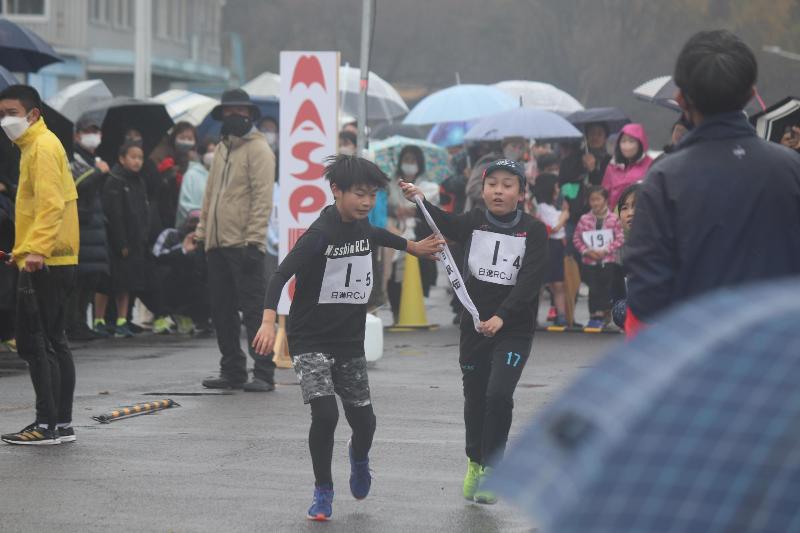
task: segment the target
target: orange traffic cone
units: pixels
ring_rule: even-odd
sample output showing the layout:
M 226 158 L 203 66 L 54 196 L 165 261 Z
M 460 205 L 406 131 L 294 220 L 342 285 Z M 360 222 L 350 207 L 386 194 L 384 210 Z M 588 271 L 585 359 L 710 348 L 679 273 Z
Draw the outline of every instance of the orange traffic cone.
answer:
M 429 324 L 427 320 L 422 288 L 421 277 L 418 258 L 408 253 L 405 256 L 404 270 L 398 322 L 386 330 L 396 332 L 420 330 L 436 330 L 439 326 L 435 324 Z

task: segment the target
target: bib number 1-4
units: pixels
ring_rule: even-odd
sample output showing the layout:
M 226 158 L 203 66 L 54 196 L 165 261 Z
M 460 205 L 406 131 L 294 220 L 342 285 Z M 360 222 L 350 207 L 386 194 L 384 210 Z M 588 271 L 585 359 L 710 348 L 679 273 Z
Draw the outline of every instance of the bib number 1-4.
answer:
M 472 237 L 468 262 L 471 275 L 482 281 L 503 285 L 515 285 L 526 247 L 525 238 L 478 230 L 474 230 Z
M 318 303 L 323 304 L 366 304 L 372 291 L 372 265 L 371 254 L 337 258 L 328 258 L 320 292 Z

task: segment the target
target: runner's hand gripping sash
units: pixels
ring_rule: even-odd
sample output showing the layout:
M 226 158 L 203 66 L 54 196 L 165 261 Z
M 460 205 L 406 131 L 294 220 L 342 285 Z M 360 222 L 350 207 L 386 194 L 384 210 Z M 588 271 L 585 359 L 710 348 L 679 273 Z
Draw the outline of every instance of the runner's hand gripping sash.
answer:
M 480 333 L 480 320 L 478 311 L 471 299 L 466 289 L 465 285 L 447 244 L 445 244 L 444 249 L 439 253 L 439 257 L 445 268 L 449 281 L 459 300 L 472 317 L 475 330 Z M 435 234 L 442 235 L 429 213 L 425 207 L 422 200 L 417 196 L 415 201 L 429 226 Z

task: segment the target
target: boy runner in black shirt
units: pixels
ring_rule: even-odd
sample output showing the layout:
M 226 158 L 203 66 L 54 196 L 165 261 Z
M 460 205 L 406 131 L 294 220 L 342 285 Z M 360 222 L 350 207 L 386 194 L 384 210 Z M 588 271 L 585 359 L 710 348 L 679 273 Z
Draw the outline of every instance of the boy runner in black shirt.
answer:
M 266 295 L 263 321 L 253 343 L 256 353 L 270 354 L 274 345 L 276 311 L 283 286 L 292 276 L 296 275 L 296 287 L 289 315 L 288 337 L 289 349 L 305 402 L 311 405 L 312 421 L 308 437 L 315 477 L 315 494 L 307 517 L 312 520 L 329 520 L 332 514 L 333 488 L 331 466 L 335 430 L 339 415 L 334 393 L 340 396 L 352 434 L 348 448 L 351 466 L 350 489 L 356 499 L 367 497 L 371 483 L 368 458 L 376 423 L 371 403 L 364 348 L 366 307 L 373 285 L 371 253 L 378 245 L 406 251 L 419 257 L 434 258 L 445 243 L 441 238 L 433 235 L 420 242 L 410 241 L 369 224 L 367 217 L 375 202 L 377 190 L 386 186 L 390 180 L 376 165 L 364 159 L 350 156 L 339 156 L 330 159 L 325 171 L 335 198 L 335 204 L 327 207 L 297 242 L 270 280 Z
M 538 296 L 547 262 L 547 232 L 544 224 L 522 211 L 525 189 L 525 177 L 523 167 L 512 160 L 501 159 L 489 164 L 484 173 L 482 194 L 487 209 L 476 208 L 462 215 L 450 215 L 425 201 L 425 207 L 446 238 L 464 244 L 467 261 L 467 289 L 480 315 L 480 332 L 475 332 L 472 319 L 462 314 L 459 364 L 462 370 L 468 468 L 463 487 L 464 498 L 493 505 L 496 501 L 494 494 L 482 488 L 483 482 L 504 451 L 512 420 L 513 394 L 531 350 L 538 305 Z M 424 197 L 414 185 L 401 183 L 406 198 L 413 201 L 415 196 Z

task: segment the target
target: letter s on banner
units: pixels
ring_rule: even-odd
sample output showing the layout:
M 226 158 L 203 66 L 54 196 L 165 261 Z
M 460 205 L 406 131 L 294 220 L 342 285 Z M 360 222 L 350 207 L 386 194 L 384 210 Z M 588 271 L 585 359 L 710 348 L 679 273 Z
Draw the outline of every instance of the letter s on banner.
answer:
M 282 154 L 280 161 L 279 176 L 281 187 L 279 231 L 279 260 L 283 259 L 300 236 L 319 215 L 320 211 L 333 200 L 331 191 L 323 176 L 325 157 L 336 154 L 338 122 L 338 72 L 340 60 L 339 52 L 319 52 L 283 51 L 280 55 L 281 88 L 280 93 L 280 143 Z M 279 314 L 287 314 L 293 294 L 294 279 L 284 289 L 278 309 Z

